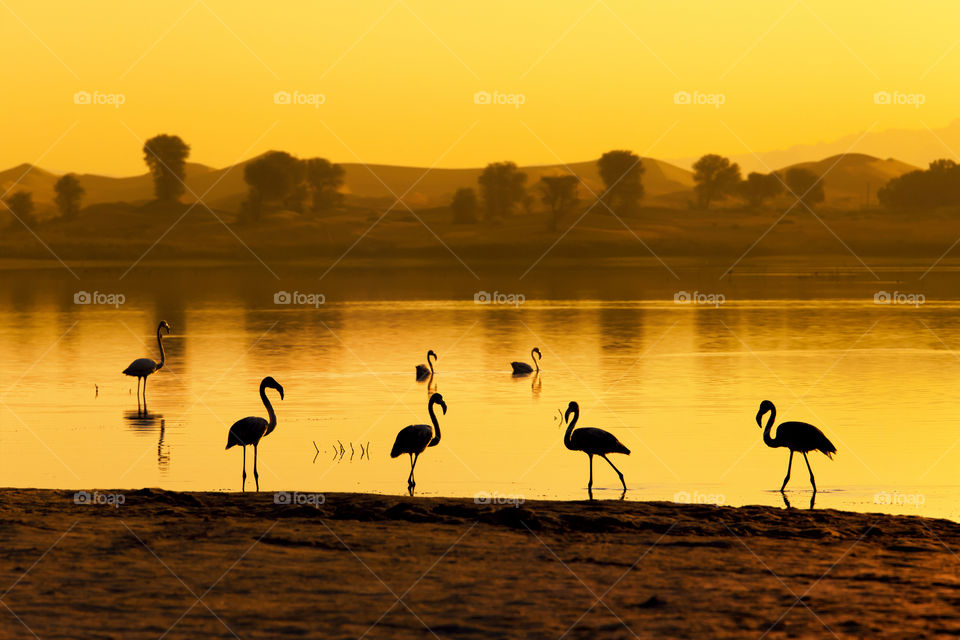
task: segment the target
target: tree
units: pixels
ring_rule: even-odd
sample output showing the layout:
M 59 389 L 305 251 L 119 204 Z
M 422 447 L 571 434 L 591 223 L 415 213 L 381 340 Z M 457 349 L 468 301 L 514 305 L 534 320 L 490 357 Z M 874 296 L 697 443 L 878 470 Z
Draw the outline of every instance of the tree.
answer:
M 700 207 L 707 210 L 711 202 L 719 198 L 736 193 L 741 182 L 740 169 L 737 163 L 731 163 L 729 159 L 715 154 L 708 154 L 703 156 L 693 165 L 694 173 L 695 189 Z
M 598 170 L 605 186 L 604 191 L 601 195 L 601 200 L 613 212 L 620 215 L 632 213 L 638 210 L 640 201 L 644 196 L 644 188 L 642 182 L 642 178 L 645 168 L 640 157 L 630 151 L 624 150 L 615 150 L 603 154 L 597 163 Z
M 264 204 L 280 202 L 288 208 L 295 210 L 301 205 L 306 193 L 303 185 L 306 173 L 305 163 L 288 153 L 280 151 L 270 151 L 246 164 L 244 168 L 244 179 L 249 188 L 249 196 L 245 206 L 249 214 L 254 220 L 259 219 Z
M 824 201 L 825 197 L 822 181 L 818 175 L 807 169 L 795 167 L 787 170 L 785 176 L 786 185 L 799 200 L 808 207 L 815 205 Z
M 34 209 L 34 204 L 32 200 L 32 193 L 21 190 L 6 198 L 4 203 L 9 211 L 21 222 L 25 224 L 32 224 L 36 221 L 33 215 Z
M 456 190 L 451 203 L 451 210 L 453 214 L 453 224 L 471 224 L 477 222 L 477 211 L 478 205 L 475 191 L 471 188 L 460 188 Z
M 565 175 L 563 176 L 545 176 L 541 178 L 541 200 L 548 208 L 550 212 L 548 227 L 549 231 L 556 232 L 560 219 L 574 209 L 579 202 L 577 191 L 579 180 L 575 175 Z
M 519 171 L 515 163 L 511 162 L 490 163 L 478 178 L 478 182 L 485 206 L 487 220 L 497 220 L 510 214 L 517 205 L 522 203 L 525 195 L 526 174 Z
M 316 213 L 328 212 L 341 204 L 344 196 L 338 190 L 343 185 L 345 171 L 341 165 L 332 163 L 326 159 L 317 157 L 305 160 L 305 177 L 307 185 L 312 197 L 312 210 Z
M 63 218 L 68 219 L 74 218 L 79 213 L 82 198 L 85 193 L 85 189 L 80 184 L 74 174 L 65 174 L 55 183 L 54 188 L 56 193 L 55 202 Z
M 155 193 L 158 200 L 165 202 L 177 202 L 185 189 L 185 165 L 190 152 L 190 147 L 183 142 L 180 137 L 162 134 L 148 140 L 144 145 L 143 149 L 145 161 L 154 179 Z
M 940 159 L 931 162 L 927 170 L 915 170 L 892 179 L 876 193 L 879 201 L 883 206 L 891 209 L 924 208 L 929 209 L 944 206 L 960 206 L 960 166 L 948 159 Z
M 783 191 L 783 185 L 779 177 L 775 173 L 767 174 L 763 174 L 755 172 L 748 173 L 747 179 L 740 183 L 739 187 L 740 195 L 748 202 L 751 207 L 756 208 L 762 205 L 764 201 L 777 196 Z

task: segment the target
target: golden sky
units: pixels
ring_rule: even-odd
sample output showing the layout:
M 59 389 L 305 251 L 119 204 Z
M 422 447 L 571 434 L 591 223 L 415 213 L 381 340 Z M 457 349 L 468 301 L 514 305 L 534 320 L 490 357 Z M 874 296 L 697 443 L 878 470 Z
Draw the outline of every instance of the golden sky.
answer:
M 141 140 L 161 132 L 181 135 L 193 148 L 191 160 L 221 167 L 272 148 L 348 161 L 451 167 L 473 166 L 507 158 L 523 164 L 589 160 L 614 147 L 660 158 L 683 158 L 707 152 L 739 154 L 831 140 L 870 130 L 942 128 L 957 116 L 960 68 L 960 6 L 953 2 L 891 2 L 795 0 L 644 2 L 621 0 L 451 2 L 447 0 L 302 1 L 265 3 L 242 0 L 170 0 L 162 2 L 0 0 L 0 47 L 5 120 L 0 169 L 28 161 L 53 170 L 121 174 L 142 173 Z M 909 103 L 918 94 L 924 104 L 874 104 L 877 91 L 887 91 Z M 495 92 L 507 104 L 475 104 L 477 91 Z M 306 104 L 275 104 L 277 91 L 290 92 Z M 675 104 L 676 92 L 684 90 L 707 104 Z M 75 104 L 74 94 L 84 91 L 105 104 Z

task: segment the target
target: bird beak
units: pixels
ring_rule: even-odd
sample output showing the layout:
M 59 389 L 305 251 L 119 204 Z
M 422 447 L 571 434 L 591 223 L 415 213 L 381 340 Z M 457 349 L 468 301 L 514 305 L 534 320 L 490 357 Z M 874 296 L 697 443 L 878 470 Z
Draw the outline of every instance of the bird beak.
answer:
M 763 425 L 762 426 L 761 420 L 763 416 L 764 416 L 766 412 L 764 411 L 759 411 L 756 416 L 756 421 L 758 425 L 761 429 Z
M 441 403 L 442 411 L 443 409 L 443 414 L 445 415 L 447 411 L 447 406 L 445 403 Z
M 282 401 L 284 398 L 284 391 L 282 387 L 278 387 L 279 394 Z

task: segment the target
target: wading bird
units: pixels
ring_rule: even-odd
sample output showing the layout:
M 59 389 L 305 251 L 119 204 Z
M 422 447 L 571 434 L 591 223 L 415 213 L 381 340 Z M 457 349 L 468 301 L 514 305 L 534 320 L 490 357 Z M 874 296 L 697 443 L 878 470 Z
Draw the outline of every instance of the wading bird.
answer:
M 170 326 L 165 320 L 161 320 L 157 328 L 157 337 L 160 353 L 160 362 L 158 363 L 149 358 L 140 358 L 132 362 L 123 372 L 123 374 L 138 378 L 138 407 L 140 400 L 140 380 L 143 379 L 143 401 L 146 406 L 146 381 L 148 376 L 161 369 L 165 363 L 165 356 L 161 331 L 165 330 L 168 335 L 171 330 Z
M 433 426 L 424 424 L 410 425 L 403 428 L 398 434 L 390 454 L 391 458 L 395 458 L 403 454 L 410 454 L 411 468 L 408 478 L 408 489 L 412 492 L 415 486 L 414 471 L 418 457 L 426 448 L 436 446 L 440 441 L 441 435 L 439 423 L 434 411 L 434 404 L 439 404 L 445 414 L 448 407 L 439 393 L 434 393 L 428 401 L 428 412 Z
M 794 421 L 781 423 L 777 428 L 777 434 L 775 438 L 770 436 L 776 415 L 776 408 L 770 400 L 764 400 L 760 405 L 756 418 L 757 425 L 764 429 L 763 438 L 764 443 L 771 448 L 787 447 L 790 451 L 787 474 L 779 491 L 783 492 L 790 478 L 793 456 L 795 452 L 801 452 L 807 465 L 814 494 L 817 490 L 814 477 L 806 452 L 815 451 L 820 451 L 830 459 L 837 450 L 827 437 L 816 427 L 807 423 Z M 762 424 L 761 419 L 768 411 L 770 415 L 765 428 Z
M 564 445 L 571 450 L 584 452 L 589 456 L 590 473 L 588 485 L 588 495 L 593 499 L 592 491 L 593 475 L 593 456 L 598 455 L 604 458 L 617 473 L 623 486 L 623 492 L 621 499 L 625 496 L 626 487 L 623 475 L 615 465 L 607 458 L 607 454 L 616 453 L 630 454 L 630 450 L 626 447 L 612 434 L 602 429 L 586 427 L 574 430 L 576 424 L 579 418 L 579 405 L 571 400 L 563 419 L 569 424 L 564 435 Z M 573 419 L 569 420 L 572 412 Z
M 233 446 L 241 446 L 243 450 L 242 490 L 245 491 L 245 482 L 247 475 L 245 467 L 246 453 L 246 446 L 250 445 L 254 446 L 254 461 L 253 472 L 255 479 L 257 491 L 259 491 L 259 486 L 257 466 L 257 454 L 259 441 L 274 430 L 277 424 L 277 418 L 273 408 L 265 392 L 268 387 L 278 391 L 282 401 L 284 397 L 284 391 L 282 386 L 272 378 L 268 376 L 261 381 L 259 388 L 260 397 L 268 413 L 269 420 L 259 417 L 247 417 L 237 421 L 230 428 L 225 449 L 229 449 Z
M 433 364 L 430 357 L 437 359 L 437 354 L 432 350 L 427 351 L 427 365 L 420 364 L 416 366 L 415 373 L 416 371 L 416 380 L 421 381 L 426 379 L 434 374 Z
M 513 375 L 526 375 L 534 372 L 534 368 L 525 362 L 515 361 L 511 363 L 513 371 Z M 538 373 L 540 371 L 538 362 L 539 358 L 543 357 L 538 347 L 534 347 L 531 352 L 531 357 Z

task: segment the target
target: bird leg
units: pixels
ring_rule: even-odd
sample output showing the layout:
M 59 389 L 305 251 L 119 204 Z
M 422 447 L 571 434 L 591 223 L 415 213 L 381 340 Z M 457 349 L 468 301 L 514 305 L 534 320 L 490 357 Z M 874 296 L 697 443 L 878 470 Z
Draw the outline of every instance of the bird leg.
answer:
M 256 489 L 259 493 L 259 479 L 257 468 L 257 459 L 258 445 L 254 443 L 254 464 L 253 471 L 256 485 Z
M 147 377 L 143 377 L 143 394 L 144 404 L 146 404 L 146 393 Z
M 243 455 L 242 481 L 242 491 L 245 491 L 245 482 L 247 475 L 245 468 L 245 459 L 246 449 L 245 444 L 243 447 L 242 445 Z
M 408 489 L 413 486 L 413 469 L 414 465 L 413 454 L 411 453 L 409 454 L 410 458 L 411 468 L 410 473 L 408 476 Z
M 817 490 L 813 473 L 808 460 L 806 452 L 802 452 L 809 471 L 811 484 L 813 488 L 815 494 Z
M 782 485 L 780 491 L 783 492 L 790 478 L 790 474 L 792 465 L 792 461 L 794 453 L 791 449 L 788 465 L 787 473 Z
M 419 452 L 413 455 L 412 460 L 411 472 L 409 485 L 412 489 L 416 485 L 414 476 L 414 472 L 415 466 L 419 456 Z
M 593 459 L 593 454 L 588 454 L 589 462 L 589 469 L 588 492 L 592 501 L 592 495 L 593 473 L 593 467 L 592 463 Z
M 624 491 L 626 491 L 626 487 L 623 474 L 619 470 L 609 459 L 604 453 L 602 456 L 610 465 L 614 469 L 618 475 L 621 481 Z

